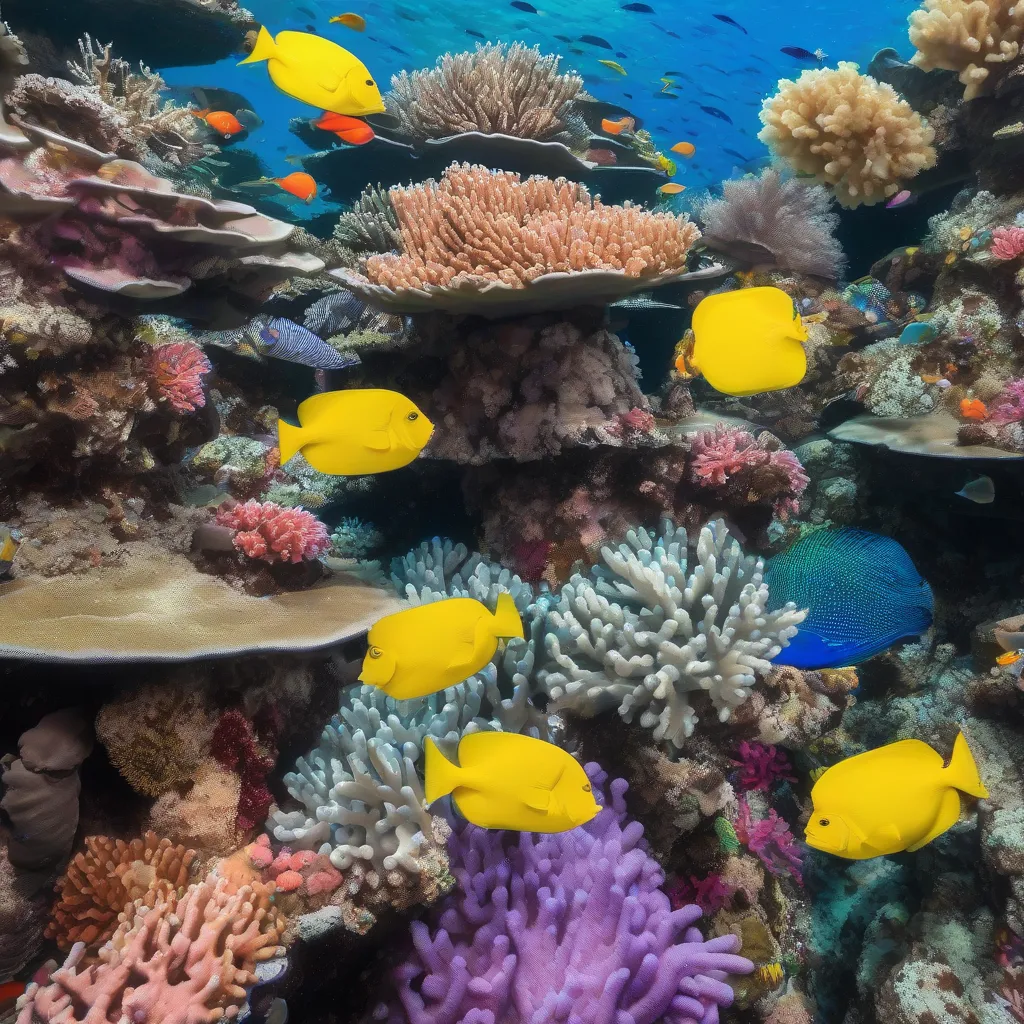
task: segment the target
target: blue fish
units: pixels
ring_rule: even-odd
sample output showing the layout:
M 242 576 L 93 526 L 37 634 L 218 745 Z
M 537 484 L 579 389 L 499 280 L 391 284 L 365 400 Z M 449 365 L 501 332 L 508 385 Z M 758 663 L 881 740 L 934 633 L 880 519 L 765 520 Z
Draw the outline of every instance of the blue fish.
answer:
M 286 318 L 256 318 L 245 326 L 244 332 L 259 354 L 307 366 L 316 369 L 340 369 L 360 363 L 359 357 L 352 355 L 343 355 L 307 328 Z
M 601 37 L 593 35 L 583 35 L 579 37 L 579 41 L 611 50 L 614 49 L 609 42 Z
M 854 665 L 882 652 L 903 638 L 921 635 L 932 624 L 934 595 L 901 545 L 891 538 L 856 529 L 820 530 L 806 536 L 769 561 L 764 576 L 774 609 L 790 601 L 810 610 L 799 631 L 773 662 L 805 670 Z
M 786 46 L 779 49 L 781 52 L 795 59 L 806 63 L 821 64 L 822 60 L 818 55 L 802 47 L 792 46 Z
M 913 345 L 927 343 L 934 339 L 938 335 L 935 329 L 928 321 L 913 321 L 905 327 L 899 337 L 899 343 L 905 345 Z
M 700 109 L 709 115 L 732 124 L 732 119 L 724 112 L 717 108 L 703 105 L 699 105 Z
M 745 28 L 729 16 L 727 15 L 717 13 L 712 15 L 713 17 L 722 22 L 737 28 L 745 34 L 749 34 Z

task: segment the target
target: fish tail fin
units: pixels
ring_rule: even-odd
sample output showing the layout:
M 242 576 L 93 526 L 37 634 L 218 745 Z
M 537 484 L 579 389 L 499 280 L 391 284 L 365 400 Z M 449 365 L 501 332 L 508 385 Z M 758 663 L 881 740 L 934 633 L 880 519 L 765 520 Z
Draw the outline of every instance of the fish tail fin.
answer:
M 452 792 L 460 783 L 460 769 L 444 756 L 430 736 L 424 739 L 425 772 L 425 796 L 428 805 Z
M 988 791 L 981 779 L 977 766 L 968 744 L 962 732 L 957 735 L 953 750 L 951 760 L 945 771 L 950 785 L 959 790 L 972 796 L 983 798 L 989 798 Z
M 303 446 L 307 441 L 304 428 L 279 419 L 278 424 L 278 437 L 281 465 L 287 463 Z
M 495 637 L 524 639 L 522 620 L 511 596 L 508 592 L 502 592 L 498 597 L 494 617 L 493 629 Z
M 240 65 L 265 61 L 275 54 L 277 47 L 274 39 L 265 27 L 261 26 L 259 30 L 255 44 L 252 51 L 246 58 L 239 62 Z

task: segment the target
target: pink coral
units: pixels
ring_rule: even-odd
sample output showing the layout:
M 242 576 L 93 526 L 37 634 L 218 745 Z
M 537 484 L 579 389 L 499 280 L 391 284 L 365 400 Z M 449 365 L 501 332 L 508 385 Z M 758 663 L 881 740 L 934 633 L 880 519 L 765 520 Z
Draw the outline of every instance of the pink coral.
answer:
M 786 754 L 772 745 L 766 745 L 759 742 L 740 741 L 737 750 L 737 759 L 732 762 L 741 768 L 734 783 L 740 791 L 761 790 L 768 790 L 778 782 L 787 781 L 795 783 L 797 779 L 792 775 L 792 766 Z
M 198 346 L 189 342 L 177 342 L 157 347 L 149 354 L 148 369 L 160 397 L 168 402 L 175 411 L 187 414 L 205 406 L 206 398 L 203 390 L 202 377 L 213 369 L 211 363 Z
M 989 417 L 992 422 L 1000 425 L 1024 421 L 1024 377 L 1007 381 L 1004 385 L 1001 393 L 989 404 Z
M 625 438 L 651 433 L 655 429 L 656 423 L 654 416 L 648 411 L 638 407 L 634 407 L 627 412 L 618 414 L 607 428 L 607 432 L 614 437 Z
M 787 822 L 779 817 L 774 809 L 769 809 L 767 817 L 755 820 L 747 801 L 741 798 L 739 802 L 739 813 L 734 825 L 737 838 L 757 855 L 769 872 L 778 876 L 790 875 L 802 884 L 802 860 Z
M 1024 228 L 1015 226 L 993 228 L 992 236 L 991 254 L 996 258 L 1002 260 L 1013 260 L 1024 254 Z
M 667 891 L 673 910 L 678 910 L 685 906 L 693 904 L 700 906 L 705 915 L 710 916 L 728 905 L 736 889 L 725 883 L 719 873 L 712 873 L 702 880 L 692 875 L 688 877 L 680 876 Z
M 809 478 L 795 455 L 782 447 L 782 443 L 766 430 L 756 437 L 747 429 L 719 424 L 715 427 L 690 435 L 691 457 L 688 473 L 692 483 L 716 490 L 735 499 L 741 504 L 771 502 L 774 514 L 783 521 L 799 509 L 798 499 L 809 483 Z
M 326 527 L 312 514 L 300 508 L 285 508 L 273 502 L 250 501 L 218 510 L 216 523 L 238 531 L 233 538 L 234 546 L 251 558 L 272 562 L 282 561 L 295 563 L 316 558 L 330 549 L 331 543 Z

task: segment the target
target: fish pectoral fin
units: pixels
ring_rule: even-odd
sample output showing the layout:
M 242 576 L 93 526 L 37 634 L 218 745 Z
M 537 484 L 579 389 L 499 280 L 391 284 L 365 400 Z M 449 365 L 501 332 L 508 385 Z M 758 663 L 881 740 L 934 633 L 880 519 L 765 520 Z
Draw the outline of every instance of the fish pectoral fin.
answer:
M 546 812 L 551 808 L 552 794 L 548 791 L 537 788 L 527 788 L 523 794 L 522 798 L 527 807 L 540 812 Z
M 388 431 L 381 430 L 379 431 L 373 431 L 367 434 L 365 442 L 366 446 L 372 450 L 377 451 L 389 451 L 392 447 L 392 443 Z
M 903 838 L 897 826 L 891 823 L 880 826 L 865 840 L 865 847 L 874 850 L 883 855 L 900 849 L 903 843 Z
M 949 788 L 944 794 L 935 823 L 925 837 L 907 847 L 908 851 L 913 852 L 926 845 L 950 828 L 959 819 L 961 811 L 961 803 L 958 791 Z
M 338 89 L 343 80 L 342 76 L 332 72 L 327 69 L 321 68 L 314 76 L 317 85 L 324 90 L 332 93 Z

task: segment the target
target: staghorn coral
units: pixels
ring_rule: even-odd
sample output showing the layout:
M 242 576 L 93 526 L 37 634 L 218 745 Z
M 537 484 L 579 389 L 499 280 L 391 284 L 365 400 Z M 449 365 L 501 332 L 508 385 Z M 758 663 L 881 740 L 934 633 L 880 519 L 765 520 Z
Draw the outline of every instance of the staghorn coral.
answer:
M 793 768 L 785 752 L 778 749 L 773 745 L 767 745 L 757 742 L 749 742 L 744 740 L 739 743 L 737 750 L 737 759 L 734 763 L 740 768 L 734 783 L 740 791 L 757 790 L 769 790 L 782 781 L 796 783 L 797 779 L 792 774 Z
M 904 182 L 936 163 L 932 129 L 891 86 L 859 73 L 855 64 L 840 61 L 837 69 L 805 70 L 796 81 L 784 79 L 779 82 L 778 92 L 764 101 L 760 117 L 764 126 L 758 136 L 776 155 L 798 173 L 813 175 L 816 180 L 831 187 L 840 205 L 850 207 L 875 204 L 895 194 Z
M 154 348 L 148 359 L 148 367 L 158 399 L 167 402 L 176 413 L 189 413 L 205 406 L 206 398 L 203 389 L 202 376 L 212 371 L 212 365 L 199 347 L 190 343 L 176 343 L 172 343 Z
M 58 894 L 46 932 L 47 937 L 55 940 L 59 949 L 68 950 L 77 943 L 83 943 L 88 953 L 93 953 L 112 936 L 118 926 L 120 914 L 136 900 L 141 900 L 151 907 L 157 899 L 172 895 L 181 895 L 188 884 L 191 866 L 198 854 L 151 832 L 127 842 L 102 836 L 87 836 L 84 841 L 85 850 L 76 853 L 57 885 Z
M 231 507 L 223 507 L 217 512 L 216 522 L 235 531 L 231 543 L 250 558 L 274 563 L 278 561 L 296 563 L 317 558 L 330 548 L 330 539 L 325 526 L 314 515 L 299 508 L 288 509 L 274 503 L 251 500 Z
M 622 1021 L 649 1024 L 662 1020 L 716 1021 L 718 1008 L 732 1003 L 732 991 L 722 974 L 747 974 L 754 966 L 735 952 L 740 942 L 733 934 L 706 941 L 694 925 L 701 912 L 696 905 L 674 911 L 660 887 L 665 877 L 647 851 L 640 824 L 626 820 L 624 780 L 609 781 L 595 763 L 586 767 L 598 796 L 609 804 L 593 821 L 571 832 L 553 835 L 490 831 L 466 824 L 459 826 L 451 839 L 451 856 L 459 887 L 430 922 L 414 922 L 408 959 L 393 971 L 393 1001 L 374 1009 L 375 1020 L 452 1024 L 461 1020 L 536 1020 L 555 1015 L 568 1020 Z
M 697 204 L 696 213 L 702 224 L 702 237 L 706 245 L 745 263 L 837 280 L 846 266 L 842 247 L 834 235 L 839 222 L 831 207 L 831 198 L 827 190 L 792 177 L 785 177 L 777 168 L 766 168 L 757 175 L 722 182 L 722 199 L 709 199 Z
M 991 90 L 990 72 L 1017 59 L 1024 30 L 1024 8 L 1010 0 L 924 0 L 922 7 L 911 14 L 909 20 L 909 38 L 916 51 L 910 62 L 926 71 L 939 68 L 957 72 L 964 89 L 964 100 L 971 100 Z
M 210 878 L 191 886 L 181 898 L 161 894 L 152 906 L 141 900 L 134 901 L 112 938 L 98 951 L 99 962 L 83 968 L 85 944 L 76 943 L 64 965 L 52 973 L 45 984 L 31 983 L 20 1003 L 19 1024 L 115 1024 L 126 1019 L 142 1024 L 208 1024 L 236 1016 L 245 1001 L 247 988 L 257 982 L 256 965 L 285 953 L 279 943 L 285 923 L 272 904 L 273 887 L 256 882 L 236 889 L 228 880 Z
M 680 748 L 699 720 L 690 696 L 706 693 L 720 721 L 727 721 L 749 695 L 759 673 L 767 673 L 772 658 L 785 646 L 806 614 L 790 603 L 777 612 L 766 612 L 770 596 L 762 580 L 763 561 L 743 554 L 721 519 L 700 530 L 695 547 L 695 561 L 690 569 L 687 533 L 664 521 L 660 535 L 638 527 L 616 549 L 602 548 L 603 566 L 595 570 L 596 583 L 575 574 L 547 613 L 546 656 L 537 673 L 538 683 L 549 695 L 555 707 L 590 715 L 614 706 L 627 722 L 637 717 L 641 725 L 653 730 L 655 740 Z
M 523 181 L 518 174 L 491 171 L 479 166 L 454 164 L 445 171 L 440 184 L 432 179 L 420 185 L 390 190 L 390 200 L 396 212 L 402 236 L 402 253 L 371 256 L 366 261 L 366 275 L 371 281 L 393 290 L 497 281 L 521 289 L 541 275 L 556 272 L 569 273 L 600 269 L 620 271 L 629 277 L 645 277 L 685 268 L 686 254 L 701 234 L 685 216 L 649 212 L 637 206 L 606 206 L 591 197 L 583 185 L 536 176 Z
M 399 119 L 402 133 L 419 142 L 475 131 L 487 134 L 502 134 L 527 139 L 547 140 L 577 136 L 586 130 L 580 118 L 572 113 L 573 102 L 583 94 L 583 80 L 577 73 L 559 74 L 559 56 L 542 56 L 539 50 L 519 44 L 489 44 L 477 46 L 475 52 L 442 55 L 434 68 L 393 76 L 385 104 L 389 112 Z

